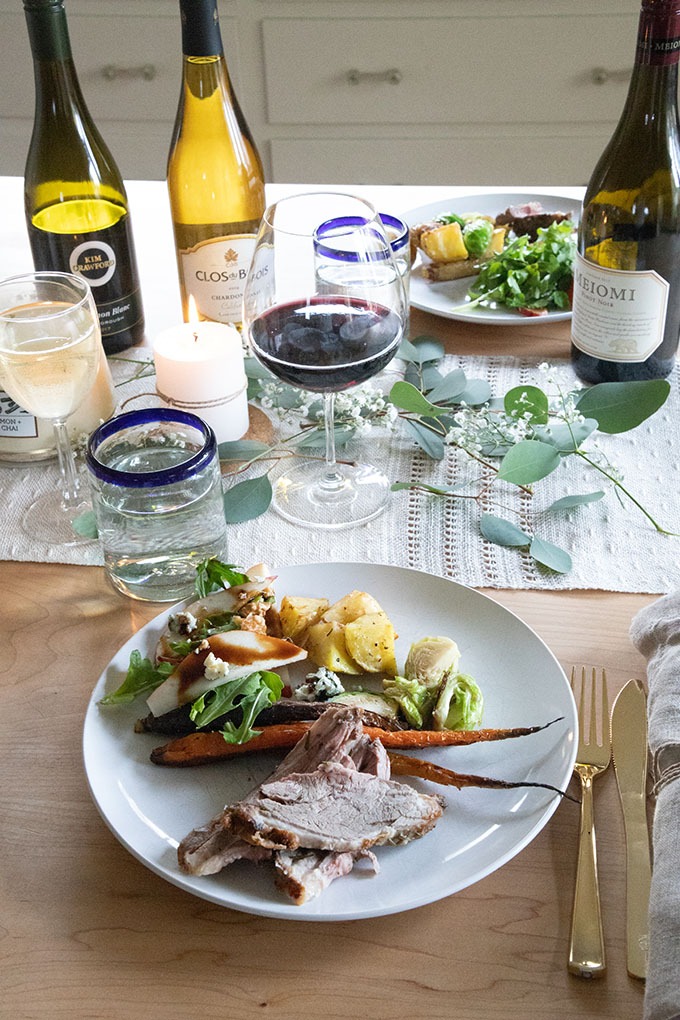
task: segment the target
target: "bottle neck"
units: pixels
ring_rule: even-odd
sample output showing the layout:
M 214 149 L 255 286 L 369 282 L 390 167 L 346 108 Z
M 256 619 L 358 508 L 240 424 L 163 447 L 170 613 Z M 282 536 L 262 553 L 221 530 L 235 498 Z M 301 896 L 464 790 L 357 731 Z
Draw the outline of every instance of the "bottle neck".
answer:
M 678 119 L 678 68 L 680 60 L 680 0 L 644 0 L 641 10 L 635 58 L 623 119 L 627 121 L 631 118 L 642 121 L 646 127 L 657 126 L 663 130 Z
M 182 49 L 185 57 L 196 57 L 223 56 L 223 49 L 216 0 L 180 0 L 180 9 L 182 32 Z
M 72 55 L 65 11 L 62 2 L 42 3 L 32 3 L 28 0 L 25 4 L 25 14 L 32 55 L 35 62 L 52 61 L 71 61 Z

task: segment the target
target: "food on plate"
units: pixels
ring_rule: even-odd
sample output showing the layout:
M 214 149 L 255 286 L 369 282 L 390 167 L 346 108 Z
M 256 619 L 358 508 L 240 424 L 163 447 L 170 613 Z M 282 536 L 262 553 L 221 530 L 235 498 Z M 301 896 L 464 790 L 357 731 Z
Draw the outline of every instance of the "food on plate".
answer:
M 503 306 L 527 315 L 545 315 L 551 310 L 570 310 L 573 287 L 573 270 L 576 248 L 573 226 L 569 220 L 550 224 L 547 228 L 538 227 L 538 240 L 531 242 L 526 235 L 516 238 L 498 255 L 485 265 L 469 289 L 467 309 L 478 305 L 492 308 Z
M 545 210 L 539 201 L 509 207 L 492 218 L 468 214 L 443 213 L 432 223 L 411 227 L 412 244 L 424 254 L 422 275 L 433 283 L 455 280 L 464 277 L 475 277 L 468 290 L 465 310 L 480 306 L 494 308 L 503 306 L 527 315 L 543 315 L 552 310 L 570 309 L 575 253 L 575 228 L 571 212 Z M 484 223 L 492 232 L 490 241 L 484 251 L 472 252 L 464 246 L 465 223 Z M 484 239 L 480 233 L 477 244 Z
M 551 211 L 545 210 L 539 201 L 534 201 L 519 205 L 514 205 L 507 208 L 504 212 L 497 215 L 495 219 L 495 224 L 506 226 L 511 234 L 517 237 L 527 235 L 531 241 L 538 239 L 538 228 L 546 229 L 553 223 L 560 223 L 572 218 L 571 212 Z
M 229 759 L 263 751 L 277 751 L 288 750 L 309 731 L 312 724 L 309 720 L 263 726 L 261 731 L 244 744 L 226 743 L 219 732 L 207 731 L 188 733 L 151 751 L 150 760 L 157 765 L 181 767 L 191 767 Z M 558 719 L 539 726 L 466 730 L 447 730 L 389 729 L 385 726 L 376 726 L 367 721 L 366 714 L 360 711 L 364 732 L 373 739 L 379 739 L 387 749 L 404 750 L 460 746 L 517 738 L 532 735 L 554 724 Z M 343 703 L 339 700 L 325 704 L 323 714 L 330 709 L 342 707 Z
M 271 776 L 240 800 L 221 809 L 212 819 L 192 830 L 178 843 L 178 864 L 183 871 L 196 876 L 214 875 L 238 860 L 248 860 L 271 865 L 276 886 L 299 906 L 322 893 L 333 880 L 349 873 L 357 862 L 367 858 L 376 873 L 379 867 L 372 848 L 407 843 L 430 832 L 445 810 L 442 798 L 422 793 L 391 778 L 393 774 L 414 775 L 437 783 L 459 787 L 480 786 L 503 789 L 526 786 L 542 786 L 562 795 L 561 791 L 547 784 L 511 782 L 462 774 L 418 759 L 388 754 L 382 741 L 366 731 L 357 709 L 333 707 L 318 720 L 295 743 Z
M 423 251 L 430 261 L 423 266 L 423 273 L 428 279 L 437 282 L 475 275 L 483 263 L 503 248 L 507 231 L 505 226 L 496 226 L 492 218 L 476 213 L 459 214 L 443 213 L 431 222 L 412 227 L 410 233 L 412 247 Z
M 354 590 L 331 605 L 323 598 L 282 598 L 280 618 L 284 636 L 295 638 L 307 651 L 312 662 L 333 672 L 354 675 L 366 673 L 396 673 L 395 644 L 396 634 L 388 617 L 373 596 L 366 592 Z
M 351 870 L 356 861 L 367 855 L 370 847 L 387 843 L 402 843 L 425 834 L 438 820 L 443 810 L 441 800 L 391 780 L 389 760 L 383 747 L 363 732 L 360 714 L 354 709 L 334 709 L 324 714 L 286 756 L 266 782 L 255 788 L 242 800 L 221 810 L 214 818 L 186 835 L 178 846 L 178 861 L 182 870 L 194 875 L 213 875 L 238 859 L 270 860 L 282 887 L 298 904 L 319 893 L 334 878 Z M 327 863 L 321 875 L 315 873 L 322 860 L 312 857 L 313 868 L 301 867 L 299 859 L 310 852 L 340 857 Z

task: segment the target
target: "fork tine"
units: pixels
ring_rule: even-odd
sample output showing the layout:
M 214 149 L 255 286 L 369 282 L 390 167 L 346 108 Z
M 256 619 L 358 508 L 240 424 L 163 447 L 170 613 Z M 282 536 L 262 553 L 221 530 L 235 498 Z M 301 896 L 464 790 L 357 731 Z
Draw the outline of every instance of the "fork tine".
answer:
M 591 676 L 591 695 L 590 699 L 591 703 L 590 710 L 589 735 L 588 742 L 591 744 L 598 744 L 596 724 L 597 722 L 597 672 L 593 666 Z

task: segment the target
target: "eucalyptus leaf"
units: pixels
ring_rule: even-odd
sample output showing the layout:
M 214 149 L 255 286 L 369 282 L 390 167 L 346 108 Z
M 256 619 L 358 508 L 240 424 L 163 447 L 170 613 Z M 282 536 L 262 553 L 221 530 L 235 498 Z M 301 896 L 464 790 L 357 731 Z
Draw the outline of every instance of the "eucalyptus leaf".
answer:
M 268 445 L 256 440 L 241 440 L 220 443 L 218 447 L 219 459 L 224 462 L 237 462 L 248 461 L 265 453 L 271 448 Z
M 511 522 L 490 514 L 483 514 L 480 523 L 480 531 L 485 539 L 499 545 L 509 547 L 523 547 L 530 544 L 531 538 Z
M 445 455 L 445 446 L 443 441 L 440 437 L 433 433 L 418 422 L 410 419 L 405 419 L 405 425 L 407 429 L 412 435 L 415 440 L 428 456 L 436 460 L 442 460 Z
M 577 402 L 577 408 L 583 415 L 597 420 L 600 431 L 610 434 L 617 434 L 635 428 L 658 410 L 665 402 L 670 392 L 670 383 L 663 379 L 623 382 L 601 383 L 584 390 Z
M 573 453 L 581 448 L 586 439 L 599 427 L 595 418 L 588 418 L 581 422 L 551 422 L 544 426 L 537 426 L 534 430 L 535 438 L 552 445 L 560 452 L 566 454 Z
M 505 455 L 501 463 L 498 473 L 498 478 L 516 485 L 526 485 L 544 478 L 557 468 L 561 462 L 559 454 L 556 449 L 552 446 L 537 440 L 522 440 L 512 447 Z
M 272 495 L 271 482 L 266 474 L 261 476 L 243 481 L 232 485 L 224 494 L 223 500 L 226 522 L 232 524 L 241 523 L 258 517 L 266 511 L 271 503 Z
M 599 501 L 604 497 L 605 493 L 601 489 L 590 493 L 569 495 L 561 498 L 553 502 L 550 506 L 546 508 L 546 512 L 551 512 L 564 510 Z
M 505 394 L 504 407 L 506 414 L 520 418 L 529 413 L 531 422 L 546 424 L 549 420 L 549 398 L 539 387 L 521 385 L 512 388 Z
M 324 427 L 320 426 L 319 428 L 308 431 L 305 435 L 295 442 L 295 447 L 300 450 L 316 450 L 325 448 L 326 439 Z M 345 425 L 338 425 L 334 426 L 335 445 L 339 447 L 346 445 L 354 436 L 356 430 L 349 426 Z
M 572 568 L 572 560 L 570 556 L 566 551 L 551 543 L 534 536 L 529 547 L 529 552 L 533 559 L 542 565 L 558 573 L 568 573 Z
M 434 403 L 450 403 L 456 401 L 466 389 L 467 383 L 466 375 L 462 369 L 455 369 L 450 372 L 439 381 L 436 386 L 432 387 L 427 394 L 429 400 Z
M 402 380 L 395 383 L 389 393 L 389 400 L 397 407 L 411 413 L 436 417 L 441 413 L 441 409 L 433 404 L 412 384 Z
M 98 531 L 95 512 L 92 510 L 86 510 L 80 514 L 71 521 L 71 526 L 74 532 L 82 537 L 87 538 L 94 539 L 98 538 Z
M 404 374 L 404 380 L 411 383 L 415 386 L 422 392 L 426 392 L 438 384 L 442 378 L 442 374 L 434 363 L 429 363 L 422 366 L 412 362 L 407 364 Z
M 411 341 L 406 340 L 402 342 L 396 355 L 403 360 L 410 361 L 421 365 L 429 362 L 441 360 L 444 355 L 444 348 L 440 341 L 435 338 L 427 336 L 420 336 Z
M 492 391 L 490 386 L 485 380 L 477 379 L 469 379 L 465 390 L 459 395 L 458 401 L 474 407 L 484 404 L 492 397 Z
M 458 494 L 467 487 L 466 483 L 457 486 L 447 487 L 439 487 L 419 482 L 395 482 L 390 485 L 391 491 L 402 491 L 408 489 L 414 489 L 424 490 L 434 495 L 448 496 Z

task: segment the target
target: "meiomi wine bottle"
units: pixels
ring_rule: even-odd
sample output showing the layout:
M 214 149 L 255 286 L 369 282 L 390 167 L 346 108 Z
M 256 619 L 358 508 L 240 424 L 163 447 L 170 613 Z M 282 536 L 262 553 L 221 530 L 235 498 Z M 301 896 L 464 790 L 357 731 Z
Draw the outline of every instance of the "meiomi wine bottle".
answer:
M 680 49 L 680 0 L 642 0 L 635 63 L 622 116 L 592 175 L 584 199 L 575 269 L 572 327 L 572 361 L 577 375 L 587 383 L 666 377 L 672 371 L 680 334 L 680 137 L 677 96 Z
M 243 289 L 265 203 L 262 163 L 235 94 L 224 56 L 215 0 L 180 0 L 183 56 L 183 82 L 168 163 L 167 180 L 176 246 L 184 319 L 189 320 L 189 296 L 193 297 L 201 318 L 241 325 Z
M 105 353 L 113 354 L 143 340 L 144 325 L 142 304 L 125 187 L 119 171 L 90 115 L 81 92 L 73 61 L 63 0 L 23 0 L 33 58 L 35 78 L 35 118 L 25 171 L 25 210 L 35 269 L 73 272 L 89 282 L 99 314 Z

